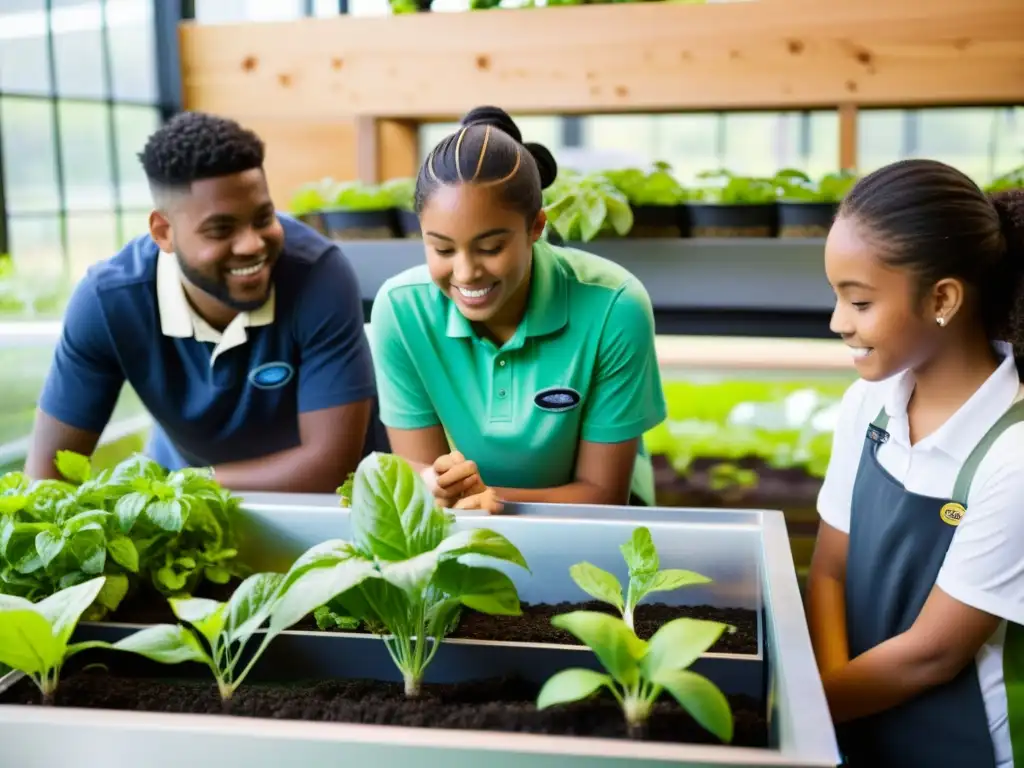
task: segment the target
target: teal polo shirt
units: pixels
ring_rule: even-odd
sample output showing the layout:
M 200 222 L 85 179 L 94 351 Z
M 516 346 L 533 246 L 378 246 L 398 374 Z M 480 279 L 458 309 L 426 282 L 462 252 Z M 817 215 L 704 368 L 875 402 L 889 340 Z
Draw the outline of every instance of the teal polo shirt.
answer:
M 484 482 L 493 487 L 546 488 L 572 483 L 579 441 L 613 443 L 637 438 L 666 419 L 666 406 L 656 357 L 653 309 L 645 288 L 627 269 L 592 254 L 539 241 L 534 247 L 530 294 L 525 316 L 512 338 L 500 346 L 478 335 L 453 302 L 432 282 L 426 265 L 411 268 L 387 280 L 380 289 L 373 305 L 369 335 L 376 368 L 382 422 L 388 427 L 409 430 L 442 425 L 454 447 L 477 464 Z M 633 479 L 632 492 L 646 504 L 654 504 L 653 472 L 641 438 Z

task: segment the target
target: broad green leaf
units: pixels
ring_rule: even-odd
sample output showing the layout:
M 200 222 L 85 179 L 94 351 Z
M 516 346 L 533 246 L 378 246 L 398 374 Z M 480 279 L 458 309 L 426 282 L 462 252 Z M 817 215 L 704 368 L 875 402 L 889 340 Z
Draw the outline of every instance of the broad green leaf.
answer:
M 594 694 L 603 686 L 612 686 L 613 681 L 609 676 L 592 670 L 580 668 L 563 669 L 546 681 L 538 695 L 536 706 L 539 711 L 551 706 L 583 700 Z
M 655 573 L 659 567 L 659 558 L 648 527 L 637 527 L 633 532 L 630 541 L 620 546 L 620 550 L 626 562 L 631 577 L 640 574 Z
M 113 470 L 111 474 L 111 480 L 118 482 L 140 479 L 157 479 L 165 477 L 167 473 L 157 462 L 142 454 L 135 454 L 121 461 Z
M 206 579 L 215 584 L 223 585 L 228 583 L 231 578 L 231 572 L 226 568 L 222 566 L 211 566 L 204 569 L 204 575 Z
M 646 677 L 652 679 L 665 671 L 685 669 L 690 666 L 718 641 L 727 625 L 719 622 L 687 618 L 680 618 L 668 622 L 658 629 L 648 642 L 647 653 L 640 663 Z
M 56 455 L 55 466 L 62 476 L 72 483 L 83 483 L 88 480 L 91 475 L 91 468 L 89 459 L 85 456 L 71 451 L 58 451 Z
M 35 548 L 44 568 L 49 566 L 52 561 L 59 555 L 64 548 L 65 544 L 65 540 L 60 534 L 59 530 L 54 525 L 53 528 L 39 532 L 35 539 Z
M 613 605 L 621 612 L 624 606 L 621 584 L 615 576 L 586 561 L 570 566 L 570 575 L 578 586 L 585 592 L 596 599 Z
M 236 588 L 227 605 L 225 631 L 229 642 L 245 639 L 261 627 L 270 615 L 277 601 L 279 589 L 285 579 L 285 575 L 277 573 L 257 573 L 247 578 Z
M 105 524 L 111 513 L 101 510 L 88 510 L 75 514 L 63 522 L 63 531 L 66 536 L 70 536 L 76 533 L 89 530 L 100 530 Z
M 318 628 L 322 631 L 335 630 L 354 630 L 358 628 L 360 624 L 360 620 L 346 614 L 337 612 L 327 605 L 324 605 L 317 608 L 313 614 Z
M 632 210 L 628 203 L 609 196 L 605 201 L 607 209 L 607 219 L 616 233 L 621 236 L 625 236 L 632 228 L 634 223 L 634 218 Z
M 0 526 L 0 555 L 16 570 L 22 574 L 30 574 L 42 568 L 42 562 L 38 555 L 36 547 L 36 537 L 43 531 L 51 530 L 51 523 L 31 523 L 15 522 L 6 518 Z
M 595 196 L 587 199 L 583 206 L 583 211 L 584 215 L 581 223 L 582 239 L 587 242 L 593 239 L 601 230 L 604 224 L 607 213 L 607 206 L 604 198 Z
M 170 566 L 165 566 L 158 569 L 154 575 L 155 586 L 160 590 L 164 592 L 175 593 L 183 589 L 187 581 L 187 575 L 179 572 Z
M 661 591 L 670 591 L 687 586 L 699 584 L 710 583 L 712 579 L 692 571 L 677 569 L 665 569 L 654 574 L 644 586 L 644 594 Z
M 74 643 L 67 646 L 64 656 L 65 661 L 72 656 L 76 654 L 87 650 L 101 648 L 108 649 L 112 647 L 110 643 L 103 641 L 82 641 L 84 642 Z
M 103 572 L 107 554 L 105 533 L 101 527 L 90 527 L 96 524 L 90 523 L 69 538 L 69 549 L 77 561 L 82 572 L 91 575 L 97 575 Z
M 732 742 L 734 730 L 734 719 L 728 700 L 719 688 L 707 678 L 689 671 L 677 669 L 664 671 L 651 680 L 670 693 L 678 702 L 700 725 L 726 743 Z
M 105 577 L 101 576 L 61 590 L 47 597 L 35 605 L 35 609 L 44 617 L 52 628 L 52 633 L 62 647 L 66 644 L 82 614 L 96 599 L 105 582 Z
M 621 619 L 603 613 L 584 611 L 576 611 L 552 617 L 552 624 L 571 633 L 591 649 L 611 676 L 622 685 L 627 686 L 634 684 L 639 676 L 639 662 L 647 650 L 647 644 L 633 633 Z
M 323 567 L 305 565 L 299 577 L 293 581 L 288 577 L 280 597 L 272 609 L 268 633 L 275 634 L 286 629 L 314 611 L 318 607 L 347 592 L 365 581 L 379 575 L 373 563 L 349 549 L 349 557 L 334 560 L 334 564 Z
M 114 535 L 107 540 L 107 549 L 112 559 L 127 570 L 133 573 L 137 573 L 139 569 L 139 555 L 134 543 L 129 537 L 122 535 Z
M 32 601 L 22 597 L 5 594 L 0 594 L 0 612 L 14 610 L 35 610 Z
M 180 500 L 171 498 L 166 500 L 154 501 L 147 506 L 145 512 L 147 518 L 159 528 L 174 533 L 180 532 L 185 525 L 185 509 Z
M 454 533 L 443 540 L 436 548 L 440 559 L 457 558 L 470 554 L 489 557 L 508 562 L 518 565 L 528 570 L 527 564 L 522 554 L 505 536 L 492 530 L 473 528 Z
M 63 643 L 57 641 L 52 634 L 50 625 L 44 617 L 34 610 L 12 610 L 0 613 L 0 663 L 31 675 L 38 675 L 47 671 L 59 661 L 63 651 Z
M 515 585 L 507 575 L 495 569 L 469 566 L 453 561 L 446 561 L 439 565 L 435 574 L 433 584 L 442 592 L 472 609 L 486 614 L 515 616 L 521 614 L 520 603 Z
M 462 604 L 458 598 L 451 598 L 431 601 L 428 608 L 426 618 L 427 634 L 431 637 L 440 639 L 448 635 L 455 627 L 459 618 Z
M 28 496 L 22 495 L 8 495 L 4 496 L 0 496 L 0 515 L 14 515 L 22 511 L 28 503 Z
M 180 620 L 194 625 L 201 622 L 209 616 L 216 613 L 223 604 L 215 600 L 203 598 L 170 598 L 168 602 L 175 616 Z
M 112 648 L 139 654 L 160 663 L 173 664 L 189 661 L 209 663 L 209 659 L 196 638 L 186 629 L 179 625 L 162 624 L 152 626 L 137 632 L 115 643 Z
M 59 588 L 63 589 L 83 583 L 89 580 L 89 576 L 78 569 L 67 573 L 62 576 L 58 583 Z
M 114 513 L 117 518 L 121 533 L 129 533 L 148 504 L 150 499 L 148 494 L 137 492 L 133 492 L 120 497 L 115 506 Z
M 103 585 L 96 598 L 96 602 L 103 606 L 106 610 L 112 612 L 116 610 L 124 599 L 128 592 L 129 588 L 129 581 L 127 576 L 123 574 L 107 574 Z
M 425 483 L 408 463 L 397 456 L 374 452 L 363 459 L 356 470 L 353 488 L 351 523 L 354 543 L 361 549 L 385 561 L 398 561 L 433 550 L 445 538 L 445 518 Z
M 433 578 L 437 569 L 441 555 L 440 547 L 430 551 L 398 561 L 380 563 L 379 569 L 381 578 L 407 594 L 414 601 L 424 591 Z
M 21 496 L 31 487 L 31 480 L 24 472 L 18 471 L 13 471 L 0 476 L 0 497 L 15 496 Z

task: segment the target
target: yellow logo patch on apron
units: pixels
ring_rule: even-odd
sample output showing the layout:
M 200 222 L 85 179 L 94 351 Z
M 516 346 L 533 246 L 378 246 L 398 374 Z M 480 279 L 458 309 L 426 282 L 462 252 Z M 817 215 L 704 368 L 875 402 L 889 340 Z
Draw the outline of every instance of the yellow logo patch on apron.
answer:
M 946 523 L 953 526 L 959 525 L 966 511 L 965 507 L 955 502 L 951 502 L 944 505 L 940 510 L 940 517 Z

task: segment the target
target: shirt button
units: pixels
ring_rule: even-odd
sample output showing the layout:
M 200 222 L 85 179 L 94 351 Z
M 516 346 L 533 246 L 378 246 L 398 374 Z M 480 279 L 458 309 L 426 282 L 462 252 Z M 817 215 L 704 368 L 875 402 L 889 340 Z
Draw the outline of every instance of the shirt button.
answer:
M 506 395 L 506 390 L 501 388 L 498 392 L 499 397 L 504 398 Z
M 499 361 L 498 365 L 501 367 L 505 367 L 506 363 L 507 362 L 503 359 Z

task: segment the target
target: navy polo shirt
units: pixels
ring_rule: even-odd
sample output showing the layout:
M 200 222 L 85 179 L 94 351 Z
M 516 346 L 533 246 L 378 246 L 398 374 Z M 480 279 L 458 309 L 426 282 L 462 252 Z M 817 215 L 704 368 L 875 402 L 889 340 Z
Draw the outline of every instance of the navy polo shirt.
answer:
M 222 333 L 210 328 L 186 303 L 174 256 L 161 253 L 149 234 L 134 239 L 119 254 L 90 268 L 73 293 L 65 314 L 63 331 L 39 401 L 41 410 L 61 422 L 88 431 L 101 432 L 107 424 L 125 380 L 134 388 L 156 423 L 149 454 L 165 467 L 205 466 L 260 457 L 299 445 L 298 414 L 376 397 L 374 370 L 365 331 L 361 297 L 353 267 L 335 244 L 294 219 L 279 214 L 285 234 L 284 248 L 273 272 L 271 297 L 261 309 L 239 315 Z

